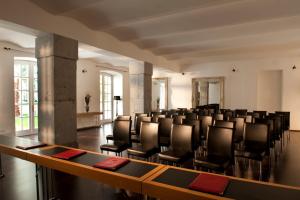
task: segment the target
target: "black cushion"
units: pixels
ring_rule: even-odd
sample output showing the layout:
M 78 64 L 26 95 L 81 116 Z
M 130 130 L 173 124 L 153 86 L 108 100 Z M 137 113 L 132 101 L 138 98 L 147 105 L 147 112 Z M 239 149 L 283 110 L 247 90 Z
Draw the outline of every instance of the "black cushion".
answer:
M 216 171 L 224 171 L 230 164 L 230 159 L 228 158 L 220 157 L 222 156 L 210 155 L 212 156 L 203 157 L 197 158 L 199 159 L 194 160 L 194 164 L 201 167 L 209 169 Z
M 121 152 L 125 150 L 129 147 L 127 143 L 122 141 L 114 141 L 113 144 L 105 144 L 100 146 L 100 149 L 106 151 Z
M 178 152 L 170 150 L 166 151 L 165 151 L 158 154 L 159 159 L 162 160 L 178 163 L 181 162 L 183 162 L 193 157 L 193 154 L 191 153 L 186 153 L 182 154 L 182 152 Z
M 168 146 L 166 147 L 170 146 L 170 138 L 168 137 L 160 137 L 160 146 Z
M 159 149 L 158 148 L 146 149 L 144 145 L 139 144 L 136 146 L 128 149 L 127 153 L 130 155 L 136 156 L 139 157 L 147 158 L 159 152 Z

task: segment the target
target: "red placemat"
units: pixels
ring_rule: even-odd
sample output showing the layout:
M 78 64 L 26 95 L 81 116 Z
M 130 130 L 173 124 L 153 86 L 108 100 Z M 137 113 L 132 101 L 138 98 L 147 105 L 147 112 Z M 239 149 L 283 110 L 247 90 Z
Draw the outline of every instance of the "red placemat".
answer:
M 109 170 L 114 171 L 121 167 L 125 165 L 129 162 L 129 159 L 117 157 L 111 157 L 109 158 L 108 158 L 104 160 L 99 162 L 94 165 L 93 166 L 97 168 L 105 169 Z
M 200 173 L 188 187 L 191 189 L 203 192 L 215 194 L 219 195 L 223 195 L 226 188 L 229 182 L 229 178 L 226 177 L 209 174 Z
M 63 151 L 63 152 L 52 155 L 51 156 L 56 158 L 65 159 L 63 160 L 68 160 L 75 157 L 82 155 L 86 153 L 85 151 L 73 149 L 68 149 L 70 150 Z

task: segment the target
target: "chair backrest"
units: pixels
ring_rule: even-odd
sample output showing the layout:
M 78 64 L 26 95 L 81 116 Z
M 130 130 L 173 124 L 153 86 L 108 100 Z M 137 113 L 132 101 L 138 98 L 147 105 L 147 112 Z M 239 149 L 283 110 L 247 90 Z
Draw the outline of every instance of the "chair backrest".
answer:
M 221 127 L 230 128 L 234 128 L 235 126 L 235 122 L 231 121 L 217 120 L 216 119 L 214 126 Z
M 200 131 L 201 135 L 199 136 L 204 136 L 202 137 L 207 138 L 208 128 L 208 126 L 211 126 L 213 122 L 212 117 L 213 116 L 199 116 L 199 118 L 201 123 L 200 127 Z
M 134 127 L 136 131 L 137 121 L 138 117 L 143 116 L 149 116 L 147 114 L 143 113 L 135 113 L 134 120 Z
M 223 120 L 224 118 L 223 114 L 214 114 L 214 120 Z
M 142 121 L 143 122 L 151 122 L 151 117 L 143 116 L 139 116 L 138 118 L 137 116 L 136 125 L 136 134 L 139 135 L 140 133 L 140 129 Z
M 235 112 L 236 115 L 242 116 L 246 116 L 247 114 L 247 109 L 236 109 Z
M 121 115 L 117 116 L 116 120 L 125 120 L 130 121 L 131 120 L 131 116 L 124 115 Z
M 197 114 L 195 113 L 188 112 L 190 113 L 186 113 L 186 119 L 191 120 L 196 120 L 197 118 Z
M 233 117 L 233 111 L 231 110 L 226 110 L 224 114 L 223 115 L 223 120 L 228 120 Z
M 253 116 L 251 115 L 246 115 L 246 119 L 245 119 L 247 123 L 252 123 L 253 121 Z
M 113 126 L 113 136 L 115 141 L 120 141 L 124 142 L 129 145 L 131 146 L 131 133 L 130 135 L 131 129 L 131 121 L 127 120 L 115 120 Z
M 173 121 L 173 119 L 171 118 L 159 118 L 158 123 L 159 121 L 159 136 L 162 137 L 170 137 Z
M 274 113 L 278 114 L 282 114 L 284 117 L 284 127 L 283 125 L 284 130 L 289 130 L 290 126 L 290 112 L 277 111 Z
M 177 115 L 179 116 L 175 116 L 174 119 L 173 123 L 176 124 L 182 124 L 183 123 L 183 119 L 184 119 L 187 117 L 183 115 Z
M 147 149 L 159 148 L 159 144 L 158 129 L 159 125 L 158 123 L 146 122 L 141 122 L 141 133 L 140 131 L 141 137 L 141 143 L 144 148 Z
M 232 162 L 234 155 L 233 135 L 233 129 L 229 128 L 212 126 L 209 126 L 208 136 L 207 141 L 207 156 L 218 156 L 226 158 L 231 160 Z
M 260 124 L 246 123 L 245 132 L 245 146 L 247 147 L 255 148 L 255 145 L 258 144 L 261 146 L 262 144 L 267 150 L 269 142 L 268 126 L 269 125 L 264 124 Z
M 274 130 L 274 119 L 270 118 L 272 117 L 268 117 L 263 119 L 259 118 L 256 118 L 255 121 L 256 124 L 264 124 L 268 125 L 269 129 L 269 135 L 270 139 L 273 138 Z
M 257 112 L 258 115 L 258 118 L 265 118 L 267 115 L 267 111 L 253 111 L 253 113 L 255 116 Z M 256 115 L 255 118 L 257 118 Z
M 200 143 L 200 120 L 195 120 L 183 119 L 183 124 L 186 125 L 190 125 L 194 126 L 194 132 L 193 137 L 194 135 L 193 142 L 193 149 L 197 149 L 199 147 Z
M 165 118 L 165 115 L 159 114 L 161 115 L 154 115 L 151 120 L 151 122 L 158 123 L 160 117 L 161 118 Z
M 245 118 L 243 117 L 237 117 L 230 119 L 235 122 L 235 128 L 234 137 L 238 140 L 236 141 L 240 141 L 244 138 L 245 126 Z
M 176 152 L 180 154 L 184 154 L 186 153 L 193 152 L 193 142 L 192 144 L 193 136 L 193 131 L 194 127 L 189 125 L 180 125 L 174 124 L 172 125 L 171 136 L 171 149 Z

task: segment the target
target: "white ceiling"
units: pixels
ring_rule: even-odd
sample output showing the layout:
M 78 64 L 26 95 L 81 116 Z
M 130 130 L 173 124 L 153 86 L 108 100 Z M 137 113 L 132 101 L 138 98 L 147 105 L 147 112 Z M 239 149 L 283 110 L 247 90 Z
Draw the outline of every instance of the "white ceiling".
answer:
M 114 66 L 127 67 L 129 66 L 129 62 L 134 61 L 134 59 L 124 56 L 111 52 L 97 48 L 81 43 L 79 43 L 79 58 L 84 59 L 88 59 L 92 60 L 97 63 L 104 63 L 109 64 Z M 8 42 L 19 46 L 22 48 L 24 48 L 25 52 L 27 48 L 28 52 L 33 52 L 35 51 L 31 50 L 35 48 L 35 43 L 36 35 L 39 33 L 35 34 L 30 34 L 22 32 L 15 28 L 15 26 L 0 23 L 0 41 L 4 42 Z
M 142 49 L 150 50 L 157 55 L 161 55 L 182 65 L 191 65 L 218 60 L 234 60 L 260 56 L 270 57 L 274 56 L 298 53 L 300 48 L 300 0 L 294 0 L 125 0 L 50 0 L 30 0 L 34 3 L 51 14 L 70 17 L 79 21 L 91 29 L 108 33 L 116 37 L 120 40 L 133 43 Z

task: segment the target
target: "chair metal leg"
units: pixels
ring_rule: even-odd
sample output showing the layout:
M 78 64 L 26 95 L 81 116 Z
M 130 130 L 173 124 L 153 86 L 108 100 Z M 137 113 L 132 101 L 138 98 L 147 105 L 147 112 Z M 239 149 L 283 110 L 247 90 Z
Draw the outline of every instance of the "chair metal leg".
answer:
M 261 182 L 262 178 L 262 161 L 259 161 L 259 166 L 260 170 L 259 179 Z
M 2 166 L 2 156 L 0 152 L 0 179 L 4 177 Z

